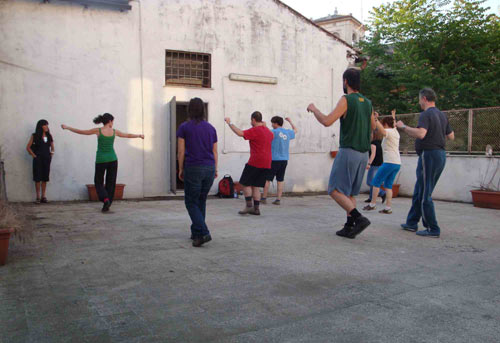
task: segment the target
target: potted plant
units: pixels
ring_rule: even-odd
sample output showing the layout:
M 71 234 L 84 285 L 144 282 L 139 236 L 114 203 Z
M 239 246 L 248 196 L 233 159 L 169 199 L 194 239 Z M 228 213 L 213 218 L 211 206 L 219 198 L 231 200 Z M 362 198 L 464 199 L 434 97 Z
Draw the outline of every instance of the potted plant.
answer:
M 470 191 L 472 195 L 473 203 L 474 206 L 483 208 L 500 209 L 500 174 L 499 176 L 500 159 L 492 157 L 493 156 L 489 155 L 489 159 L 485 174 L 483 176 L 480 182 L 479 189 L 475 189 Z
M 94 184 L 88 184 L 86 185 L 88 192 L 90 201 L 99 201 L 96 189 Z M 114 200 L 122 200 L 123 198 L 125 184 L 117 184 L 116 183 L 115 188 Z
M 10 205 L 4 200 L 0 200 L 0 266 L 5 264 L 7 260 L 9 241 L 12 235 L 24 242 L 29 238 L 31 238 L 32 232 L 32 227 L 30 222 L 28 222 L 22 212 Z

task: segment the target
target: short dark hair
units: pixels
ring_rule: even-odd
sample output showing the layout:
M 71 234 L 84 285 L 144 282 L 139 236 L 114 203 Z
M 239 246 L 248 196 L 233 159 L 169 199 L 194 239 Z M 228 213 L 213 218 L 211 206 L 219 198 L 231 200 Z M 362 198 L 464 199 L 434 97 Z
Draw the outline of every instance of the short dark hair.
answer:
M 352 68 L 348 68 L 343 74 L 343 80 L 347 80 L 347 85 L 348 83 L 349 87 L 356 91 L 360 91 L 361 78 L 359 70 Z
M 394 128 L 394 118 L 391 116 L 386 116 L 388 117 L 383 117 L 381 120 L 381 124 L 384 125 L 384 124 L 390 127 L 390 128 Z
M 262 114 L 258 111 L 254 111 L 251 116 L 251 119 L 255 119 L 256 122 L 262 122 Z
M 274 123 L 280 126 L 283 126 L 284 121 L 282 117 L 278 116 L 274 116 L 273 118 L 272 116 L 271 123 Z
M 205 107 L 203 102 L 201 98 L 195 97 L 197 98 L 192 98 L 189 103 L 187 108 L 187 112 L 190 119 L 197 121 L 201 121 L 205 119 L 206 117 L 205 111 Z
M 433 89 L 426 87 L 428 88 L 424 88 L 419 91 L 419 97 L 425 97 L 427 101 L 431 102 L 435 102 L 437 97 L 435 92 Z

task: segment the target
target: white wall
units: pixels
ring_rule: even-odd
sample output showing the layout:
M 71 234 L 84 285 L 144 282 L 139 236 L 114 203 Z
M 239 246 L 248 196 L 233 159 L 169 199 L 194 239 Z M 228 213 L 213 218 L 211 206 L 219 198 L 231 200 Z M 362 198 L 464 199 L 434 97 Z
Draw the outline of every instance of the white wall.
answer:
M 242 128 L 249 128 L 249 117 L 252 111 L 260 110 L 268 121 L 272 116 L 285 114 L 292 117 L 300 130 L 297 141 L 292 144 L 292 155 L 287 174 L 286 191 L 317 191 L 325 189 L 332 161 L 328 156 L 332 132 L 338 132 L 338 126 L 323 129 L 305 109 L 310 102 L 315 102 L 324 113 L 330 111 L 342 93 L 341 76 L 348 64 L 346 57 L 346 47 L 273 0 L 240 1 L 172 0 L 131 1 L 132 11 L 122 12 L 52 1 L 48 4 L 27 0 L 0 1 L 0 111 L 2 130 L 0 140 L 6 165 L 8 198 L 15 201 L 28 201 L 35 198 L 31 178 L 31 159 L 24 149 L 38 119 L 48 119 L 55 140 L 56 148 L 48 191 L 51 200 L 86 199 L 84 184 L 93 182 L 96 137 L 78 136 L 58 128 L 61 123 L 80 128 L 94 127 L 91 121 L 96 114 L 110 112 L 116 116 L 115 125 L 120 130 L 145 134 L 145 141 L 117 139 L 116 148 L 119 159 L 118 182 L 127 184 L 124 196 L 130 198 L 168 194 L 169 170 L 168 102 L 174 95 L 181 102 L 197 96 L 209 103 L 209 121 L 216 127 L 219 136 L 220 160 L 219 174 L 229 173 L 237 180 L 248 157 L 248 146 L 224 127 L 223 116 L 229 116 Z M 212 89 L 165 87 L 165 49 L 212 53 Z M 238 73 L 278 77 L 278 85 L 245 84 L 227 80 L 228 73 Z
M 332 33 L 337 33 L 339 38 L 343 39 L 347 43 L 352 45 L 358 42 L 364 38 L 365 32 L 363 26 L 360 26 L 351 20 L 347 19 L 345 20 L 339 20 L 331 22 L 317 23 L 326 30 Z M 356 35 L 356 39 L 354 42 L 352 37 L 353 33 Z
M 78 136 L 60 129 L 62 123 L 75 127 L 85 129 L 93 127 L 92 119 L 98 114 L 109 112 L 116 116 L 116 129 L 141 133 L 142 127 L 138 22 L 139 14 L 136 10 L 126 13 L 107 10 L 85 10 L 82 6 L 53 2 L 47 5 L 37 1 L 1 1 L 0 6 L 0 103 L 2 157 L 5 161 L 8 196 L 12 201 L 26 201 L 34 199 L 34 189 L 32 179 L 31 158 L 25 150 L 30 135 L 35 129 L 36 122 L 42 118 L 48 120 L 55 142 L 55 154 L 52 163 L 49 196 L 51 200 L 69 200 L 85 198 L 85 183 L 93 183 L 96 137 Z M 120 157 L 118 182 L 127 184 L 127 195 L 142 196 L 142 144 L 118 139 L 115 145 L 117 153 Z

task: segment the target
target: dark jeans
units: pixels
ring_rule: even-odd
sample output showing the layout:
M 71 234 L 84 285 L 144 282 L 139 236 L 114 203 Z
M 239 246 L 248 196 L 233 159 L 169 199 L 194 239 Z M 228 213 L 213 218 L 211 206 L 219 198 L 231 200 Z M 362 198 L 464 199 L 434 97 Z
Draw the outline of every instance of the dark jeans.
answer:
M 372 199 L 372 195 L 373 191 L 372 181 L 376 174 L 380 166 L 370 166 L 370 167 L 367 174 L 367 184 L 370 188 L 369 198 Z M 379 192 L 379 196 L 382 197 L 387 193 L 384 190 L 380 189 Z
M 424 227 L 435 233 L 441 233 L 437 221 L 433 202 L 431 197 L 434 189 L 445 166 L 446 160 L 446 154 L 444 150 L 424 150 L 419 157 L 416 172 L 417 179 L 414 190 L 412 202 L 412 206 L 408 214 L 406 224 L 412 226 L 416 226 L 422 217 Z
M 184 179 L 185 205 L 192 222 L 191 229 L 191 233 L 193 237 L 198 237 L 207 235 L 210 233 L 205 222 L 206 212 L 206 202 L 209 191 L 213 183 L 215 176 L 215 166 L 186 166 L 184 170 Z
M 95 173 L 94 182 L 99 199 L 102 203 L 107 197 L 112 203 L 114 196 L 117 174 L 118 165 L 118 161 L 111 162 L 101 163 L 96 163 L 95 168 Z M 104 176 L 106 173 L 106 182 L 104 186 Z

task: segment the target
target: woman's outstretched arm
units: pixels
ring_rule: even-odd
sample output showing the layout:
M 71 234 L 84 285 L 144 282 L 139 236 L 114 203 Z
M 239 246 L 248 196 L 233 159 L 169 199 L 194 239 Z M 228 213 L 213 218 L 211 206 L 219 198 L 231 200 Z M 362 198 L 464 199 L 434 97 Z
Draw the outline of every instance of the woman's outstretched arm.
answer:
M 124 133 L 118 130 L 115 130 L 115 132 L 118 137 L 125 138 L 139 138 L 144 139 L 144 135 L 142 134 L 136 134 Z
M 62 124 L 61 127 L 64 130 L 68 130 L 75 133 L 83 135 L 87 135 L 98 134 L 99 130 L 98 128 L 95 128 L 87 130 L 81 130 L 67 126 L 67 125 Z

